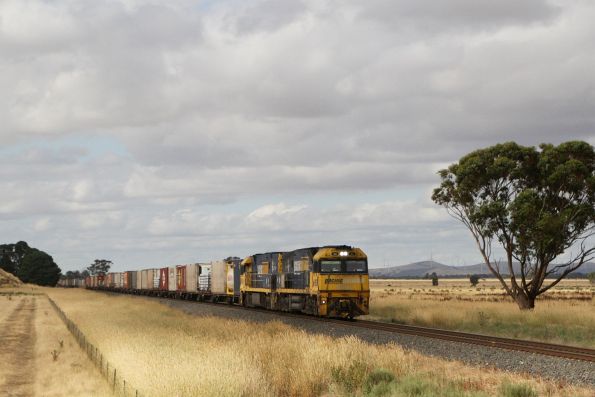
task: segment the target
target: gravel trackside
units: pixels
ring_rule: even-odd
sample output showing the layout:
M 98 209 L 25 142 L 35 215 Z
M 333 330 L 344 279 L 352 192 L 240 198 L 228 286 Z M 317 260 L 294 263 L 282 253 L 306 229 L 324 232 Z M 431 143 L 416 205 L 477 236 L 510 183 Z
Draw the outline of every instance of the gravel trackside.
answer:
M 226 318 L 258 322 L 281 321 L 289 325 L 301 328 L 310 333 L 318 333 L 335 337 L 339 337 L 352 335 L 370 343 L 379 344 L 395 343 L 407 349 L 411 349 L 426 355 L 453 360 L 457 360 L 468 364 L 533 375 L 577 385 L 595 387 L 595 363 L 572 360 L 523 352 L 511 351 L 484 346 L 478 346 L 423 337 L 376 330 L 362 329 L 347 325 L 331 324 L 309 319 L 305 317 L 301 318 L 279 316 L 273 312 L 269 313 L 258 311 L 252 311 L 226 305 L 217 305 L 164 299 L 160 299 L 161 303 L 181 310 L 189 314 L 200 316 L 216 316 Z

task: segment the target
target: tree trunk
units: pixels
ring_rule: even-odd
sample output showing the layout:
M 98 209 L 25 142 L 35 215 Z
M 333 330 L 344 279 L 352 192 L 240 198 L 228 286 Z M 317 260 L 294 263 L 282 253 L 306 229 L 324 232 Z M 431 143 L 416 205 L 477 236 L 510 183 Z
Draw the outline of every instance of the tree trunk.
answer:
M 523 293 L 518 293 L 515 298 L 516 302 L 521 310 L 529 310 L 534 309 L 535 301 L 535 297 L 531 297 L 526 295 Z

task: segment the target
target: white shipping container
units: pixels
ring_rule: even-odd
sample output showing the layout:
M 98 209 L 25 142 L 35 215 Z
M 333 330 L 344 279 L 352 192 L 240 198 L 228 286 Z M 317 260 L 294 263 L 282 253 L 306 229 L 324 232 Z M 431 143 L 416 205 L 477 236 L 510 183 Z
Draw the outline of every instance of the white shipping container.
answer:
M 209 274 L 201 274 L 199 277 L 199 285 L 198 287 L 200 291 L 205 292 L 210 291 L 211 287 L 211 275 Z
M 206 292 L 211 290 L 211 264 L 199 264 L 200 269 L 199 284 L 199 290 L 202 291 Z
M 199 264 L 200 270 L 200 274 L 203 275 L 210 275 L 211 273 L 212 267 L 211 263 L 207 263 L 209 264 Z
M 226 270 L 227 264 L 225 261 L 216 261 L 211 263 L 211 290 L 213 294 L 226 294 L 226 288 L 227 274 Z
M 176 291 L 177 287 L 176 278 L 176 268 L 175 266 L 173 267 L 169 267 L 168 270 L 169 275 L 168 276 L 168 290 L 171 291 Z
M 160 281 L 160 273 L 159 269 L 153 269 L 152 271 L 153 273 L 152 284 L 153 282 L 152 287 L 154 289 L 159 289 Z
M 198 275 L 200 268 L 198 264 L 190 264 L 186 266 L 186 291 L 191 292 L 196 292 L 198 289 Z

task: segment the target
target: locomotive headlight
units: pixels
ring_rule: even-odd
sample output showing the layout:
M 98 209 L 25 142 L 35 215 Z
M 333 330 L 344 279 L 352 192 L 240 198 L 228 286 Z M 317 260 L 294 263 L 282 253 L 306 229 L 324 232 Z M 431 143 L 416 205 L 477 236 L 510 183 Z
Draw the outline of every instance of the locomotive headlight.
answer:
M 345 257 L 343 256 L 348 256 L 348 252 L 346 251 L 341 251 L 340 254 L 340 256 Z
M 326 299 L 322 298 L 324 299 L 321 299 L 321 304 L 326 304 Z

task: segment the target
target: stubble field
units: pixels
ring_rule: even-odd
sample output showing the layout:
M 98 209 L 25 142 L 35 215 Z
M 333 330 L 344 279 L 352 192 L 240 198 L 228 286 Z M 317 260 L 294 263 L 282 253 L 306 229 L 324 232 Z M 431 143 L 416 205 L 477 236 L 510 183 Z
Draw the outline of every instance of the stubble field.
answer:
M 530 311 L 520 311 L 515 303 L 509 298 L 496 280 L 491 279 L 481 280 L 475 288 L 471 286 L 468 279 L 441 279 L 438 286 L 432 286 L 431 280 L 376 280 L 370 280 L 371 294 L 370 320 L 384 321 L 456 330 L 525 339 L 595 348 L 595 286 L 584 279 L 564 280 L 537 300 L 535 309 Z
M 593 390 L 493 370 L 479 369 L 406 351 L 396 345 L 371 345 L 353 337 L 334 339 L 327 336 L 310 334 L 276 321 L 257 325 L 251 322 L 213 317 L 192 316 L 158 303 L 155 299 L 146 299 L 74 289 L 44 289 L 99 349 L 117 368 L 122 377 L 145 396 L 377 396 L 532 396 L 537 394 L 545 396 L 592 396 Z

